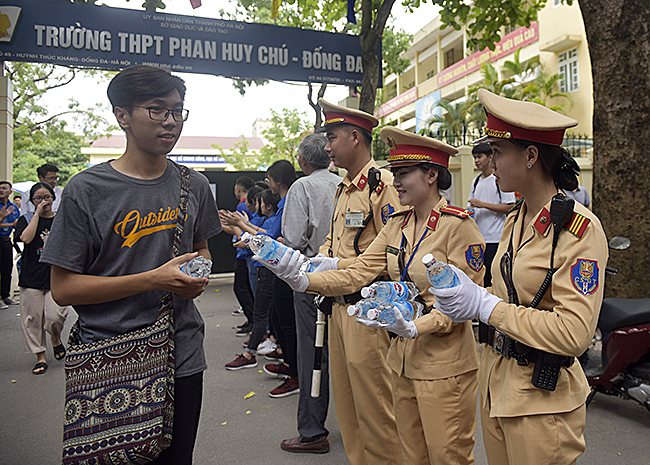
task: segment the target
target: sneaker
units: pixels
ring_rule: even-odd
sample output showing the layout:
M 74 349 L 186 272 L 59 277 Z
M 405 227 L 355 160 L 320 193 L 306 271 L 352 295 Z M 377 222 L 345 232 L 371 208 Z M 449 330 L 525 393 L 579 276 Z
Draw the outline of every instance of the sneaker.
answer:
M 257 346 L 257 353 L 260 355 L 265 355 L 269 354 L 277 349 L 277 345 L 270 340 L 271 339 L 267 339 Z
M 278 353 L 278 351 L 277 350 L 273 350 L 273 351 L 265 355 L 265 359 L 272 361 L 284 361 L 283 356 L 282 354 Z
M 250 335 L 251 331 L 251 329 L 249 328 L 241 328 L 243 329 L 238 329 L 235 334 L 237 338 L 238 337 L 246 337 Z
M 285 379 L 290 378 L 289 371 L 289 367 L 283 363 L 278 364 L 267 364 L 263 367 L 263 371 L 267 374 L 273 377 L 279 378 L 283 378 Z
M 300 391 L 297 377 L 286 379 L 280 386 L 274 389 L 269 393 L 270 397 L 277 398 L 286 397 L 295 394 L 299 394 Z
M 243 316 L 244 314 L 243 310 L 241 307 L 237 307 L 230 313 L 234 316 Z
M 19 305 L 19 301 L 17 301 L 9 297 L 5 298 L 3 300 L 6 305 Z
M 8 304 L 7 306 L 1 299 L 0 302 L 0 310 L 3 310 L 8 308 Z
M 231 362 L 225 365 L 226 369 L 231 370 L 237 370 L 245 368 L 255 368 L 258 364 L 254 355 L 250 360 L 240 354 Z

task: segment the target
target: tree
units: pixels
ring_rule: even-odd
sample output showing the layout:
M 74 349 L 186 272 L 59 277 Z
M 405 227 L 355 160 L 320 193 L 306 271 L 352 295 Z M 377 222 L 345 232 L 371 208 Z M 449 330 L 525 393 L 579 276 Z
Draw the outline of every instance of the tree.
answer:
M 587 37 L 592 69 L 594 106 L 593 110 L 594 164 L 593 206 L 608 236 L 623 235 L 630 237 L 633 246 L 625 251 L 610 251 L 610 261 L 621 272 L 607 282 L 607 295 L 622 297 L 646 297 L 650 286 L 650 275 L 644 268 L 650 260 L 650 243 L 647 238 L 650 227 L 650 185 L 650 164 L 646 163 L 647 143 L 650 138 L 650 47 L 650 2 L 634 0 L 579 0 Z M 443 22 L 457 28 L 467 23 L 471 38 L 468 45 L 493 48 L 500 39 L 500 32 L 504 26 L 528 26 L 536 17 L 537 11 L 547 4 L 545 0 L 511 0 L 504 2 L 496 0 L 431 0 L 443 8 L 441 15 Z M 407 0 L 414 8 L 424 0 Z M 574 0 L 565 0 L 569 5 Z
M 297 168 L 297 156 L 298 146 L 303 138 L 310 129 L 311 126 L 307 119 L 306 113 L 295 110 L 291 110 L 284 108 L 281 114 L 271 109 L 272 115 L 271 121 L 274 125 L 267 130 L 263 131 L 263 135 L 267 143 L 260 151 L 258 159 L 258 165 L 265 168 L 269 166 L 274 162 L 278 160 L 289 160 Z
M 242 140 L 233 144 L 233 148 L 230 152 L 226 152 L 219 144 L 213 144 L 213 146 L 219 150 L 222 157 L 238 171 L 244 171 L 257 170 L 260 166 L 258 158 L 249 152 L 249 143 L 242 134 Z

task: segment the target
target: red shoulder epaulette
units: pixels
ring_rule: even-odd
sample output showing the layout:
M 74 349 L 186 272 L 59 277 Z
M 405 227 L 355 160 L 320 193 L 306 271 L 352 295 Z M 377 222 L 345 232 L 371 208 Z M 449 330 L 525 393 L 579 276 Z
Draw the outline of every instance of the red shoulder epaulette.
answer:
M 385 187 L 385 183 L 384 182 L 380 180 L 378 185 L 375 190 L 375 191 L 377 195 L 380 195 L 382 191 Z
M 573 212 L 573 215 L 569 223 L 567 224 L 566 229 L 577 237 L 581 239 L 587 227 L 591 220 L 580 214 L 576 212 Z
M 466 218 L 470 217 L 471 213 L 471 212 L 465 209 L 458 207 L 447 205 L 440 208 L 440 212 L 443 213 L 452 215 L 461 218 Z

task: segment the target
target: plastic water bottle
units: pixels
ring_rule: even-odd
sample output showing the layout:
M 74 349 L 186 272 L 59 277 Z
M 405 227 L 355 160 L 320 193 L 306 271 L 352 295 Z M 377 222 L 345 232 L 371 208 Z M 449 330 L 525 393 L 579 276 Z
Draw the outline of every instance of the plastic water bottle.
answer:
M 396 322 L 395 312 L 400 311 L 406 321 L 412 321 L 416 314 L 421 314 L 423 305 L 414 301 L 398 301 L 382 305 L 374 309 L 368 310 L 368 319 L 372 320 L 376 320 L 381 323 L 391 325 Z
M 181 266 L 180 270 L 186 274 L 191 277 L 198 278 L 203 278 L 208 277 L 211 271 L 212 267 L 212 261 L 204 257 L 199 255 L 185 263 Z
M 447 264 L 436 260 L 432 254 L 428 253 L 421 259 L 427 270 L 427 279 L 434 288 L 440 289 L 454 287 L 460 284 L 458 277 L 451 267 Z
M 368 298 L 377 300 L 383 303 L 401 301 L 411 300 L 420 294 L 414 283 L 410 282 L 376 282 L 362 289 L 361 294 L 363 298 Z
M 347 310 L 348 316 L 364 319 L 368 319 L 367 315 L 369 310 L 375 309 L 381 305 L 378 301 L 370 299 L 363 299 L 358 302 L 354 305 L 348 306 Z

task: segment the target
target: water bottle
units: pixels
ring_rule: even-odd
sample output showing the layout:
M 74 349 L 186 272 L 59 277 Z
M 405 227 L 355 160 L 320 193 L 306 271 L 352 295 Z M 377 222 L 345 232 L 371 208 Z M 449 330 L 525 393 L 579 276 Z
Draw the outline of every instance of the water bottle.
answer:
M 416 314 L 421 314 L 423 306 L 419 303 L 414 301 L 397 301 L 382 305 L 368 311 L 368 319 L 377 321 L 383 324 L 391 325 L 396 322 L 395 311 L 401 311 L 405 321 L 412 321 Z
M 428 253 L 421 259 L 427 270 L 427 279 L 434 288 L 441 289 L 454 287 L 460 284 L 458 277 L 451 267 L 447 264 L 436 260 L 432 254 Z
M 269 236 L 263 235 L 253 235 L 246 232 L 241 235 L 241 240 L 245 242 L 254 253 L 259 256 L 268 263 L 277 265 L 286 252 L 291 253 L 295 250 L 275 240 Z M 316 267 L 315 265 L 311 264 L 309 260 L 301 254 L 303 261 L 300 267 L 300 271 L 305 273 L 313 271 Z
M 184 263 L 179 269 L 186 274 L 191 277 L 198 278 L 203 278 L 208 277 L 211 271 L 212 265 L 212 261 L 200 255 Z
M 348 316 L 364 319 L 368 319 L 367 315 L 369 310 L 375 309 L 381 305 L 379 301 L 369 299 L 361 300 L 354 305 L 348 306 L 347 310 Z
M 364 287 L 361 291 L 361 296 L 364 298 L 374 299 L 384 303 L 391 302 L 411 300 L 415 298 L 420 293 L 414 283 L 410 282 L 376 282 L 367 287 Z

